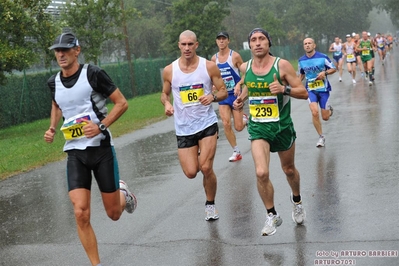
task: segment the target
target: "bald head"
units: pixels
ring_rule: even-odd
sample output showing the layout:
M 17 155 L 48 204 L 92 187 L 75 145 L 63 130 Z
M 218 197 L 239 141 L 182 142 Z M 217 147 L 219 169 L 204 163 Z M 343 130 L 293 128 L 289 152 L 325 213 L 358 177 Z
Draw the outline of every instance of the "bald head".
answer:
M 316 47 L 314 39 L 310 38 L 305 38 L 307 39 L 304 39 L 303 43 L 304 49 L 306 53 L 309 57 L 314 55 L 313 54 L 315 53 L 315 49 Z
M 187 30 L 186 30 L 182 32 L 179 37 L 179 42 L 180 40 L 181 42 L 182 38 L 189 38 L 193 40 L 193 41 L 197 41 L 197 39 L 196 35 L 193 31 Z
M 305 43 L 314 44 L 315 42 L 313 38 L 305 38 L 303 42 L 305 45 Z

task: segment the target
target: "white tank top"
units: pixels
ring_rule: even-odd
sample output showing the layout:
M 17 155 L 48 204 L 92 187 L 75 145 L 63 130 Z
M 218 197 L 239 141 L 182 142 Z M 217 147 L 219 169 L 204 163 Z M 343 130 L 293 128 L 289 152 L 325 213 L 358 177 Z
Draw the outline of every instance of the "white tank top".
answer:
M 211 104 L 207 106 L 202 105 L 197 99 L 202 95 L 208 95 L 212 93 L 212 83 L 206 67 L 206 59 L 202 57 L 199 57 L 199 62 L 196 70 L 190 73 L 186 73 L 182 72 L 179 66 L 179 62 L 180 58 L 176 60 L 172 63 L 172 91 L 173 95 L 174 117 L 175 128 L 177 136 L 185 136 L 192 135 L 201 131 L 210 126 L 218 121 L 216 114 Z
M 339 55 L 341 54 L 342 46 L 342 44 L 341 43 L 337 44 L 334 42 L 333 45 L 334 51 L 334 55 L 338 56 Z
M 66 88 L 61 81 L 60 76 L 60 72 L 56 75 L 55 82 L 55 100 L 62 112 L 64 123 L 61 129 L 69 127 L 69 131 L 73 131 L 70 136 L 71 138 L 66 140 L 63 151 L 74 149 L 84 150 L 88 147 L 96 147 L 101 146 L 101 141 L 106 139 L 105 135 L 101 133 L 92 138 L 86 138 L 81 130 L 75 127 L 85 119 L 90 119 L 93 123 L 98 124 L 100 121 L 93 108 L 94 107 L 93 100 L 94 95 L 96 94 L 90 84 L 87 78 L 87 65 L 84 65 L 77 81 L 74 86 L 70 88 Z M 110 145 L 113 146 L 112 136 L 108 129 Z

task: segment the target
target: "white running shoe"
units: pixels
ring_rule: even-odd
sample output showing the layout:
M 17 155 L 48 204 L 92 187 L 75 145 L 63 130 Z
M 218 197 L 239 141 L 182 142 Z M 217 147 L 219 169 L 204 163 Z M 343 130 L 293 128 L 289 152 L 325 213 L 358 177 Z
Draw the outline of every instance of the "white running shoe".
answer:
M 373 82 L 371 81 L 369 81 L 369 86 L 372 86 L 373 84 Z
M 352 80 L 353 84 L 356 84 L 356 80 L 354 79 Z
M 303 224 L 304 221 L 306 216 L 306 213 L 302 205 L 302 201 L 298 203 L 295 203 L 293 200 L 293 195 L 291 192 L 291 198 L 290 196 L 291 202 L 292 202 L 294 206 L 293 205 L 292 217 L 293 221 L 298 224 Z
M 124 181 L 120 180 L 119 182 L 120 186 L 120 189 L 125 191 L 126 193 L 125 200 L 126 198 L 126 204 L 125 208 L 126 212 L 131 213 L 133 213 L 137 206 L 137 200 L 134 194 L 130 192 L 127 185 Z
M 232 155 L 229 159 L 229 162 L 234 162 L 238 161 L 242 159 L 242 156 L 240 152 L 238 152 L 234 151 Z
M 342 82 L 342 78 L 340 76 L 339 78 L 339 82 Z
M 206 205 L 205 210 L 205 215 L 206 213 L 205 220 L 207 221 L 211 220 L 215 220 L 219 219 L 218 212 L 216 209 L 215 205 Z
M 324 147 L 325 145 L 325 137 L 324 136 L 320 136 L 318 141 L 316 145 L 316 147 Z
M 261 232 L 262 236 L 268 236 L 272 235 L 276 233 L 276 228 L 282 224 L 282 220 L 277 212 L 276 216 L 272 214 L 274 213 L 270 213 L 266 215 L 266 219 L 265 224 Z
M 248 117 L 244 112 L 243 117 L 243 122 L 245 126 L 248 126 Z

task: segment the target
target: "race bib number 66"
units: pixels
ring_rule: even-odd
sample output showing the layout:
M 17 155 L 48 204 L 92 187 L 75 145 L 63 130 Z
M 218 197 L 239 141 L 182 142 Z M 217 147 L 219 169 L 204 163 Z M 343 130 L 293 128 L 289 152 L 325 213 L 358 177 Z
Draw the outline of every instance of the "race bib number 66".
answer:
M 199 99 L 203 94 L 204 96 L 204 86 L 202 83 L 199 83 L 195 84 L 183 85 L 179 86 L 180 95 L 183 105 L 188 106 L 196 105 L 200 104 Z
M 82 114 L 80 114 L 69 119 L 65 121 L 61 128 L 61 130 L 64 134 L 64 138 L 67 140 L 79 139 L 85 137 L 84 135 L 83 126 L 87 124 L 91 119 L 90 114 L 86 113 Z

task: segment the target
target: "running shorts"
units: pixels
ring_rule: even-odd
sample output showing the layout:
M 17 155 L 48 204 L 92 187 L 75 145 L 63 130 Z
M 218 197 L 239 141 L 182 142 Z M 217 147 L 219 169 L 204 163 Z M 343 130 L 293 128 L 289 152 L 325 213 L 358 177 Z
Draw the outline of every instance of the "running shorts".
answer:
M 84 150 L 79 150 L 75 149 L 66 151 L 68 155 L 67 162 L 67 173 L 68 191 L 80 188 L 82 188 L 90 190 L 92 181 L 92 172 L 94 176 L 101 192 L 109 193 L 114 192 L 119 188 L 119 173 L 117 160 L 114 148 L 113 146 L 101 146 L 97 147 L 88 147 Z
M 275 130 L 276 128 L 276 123 L 280 123 L 278 122 L 262 123 L 249 120 L 248 128 L 248 132 L 250 136 L 249 140 L 253 140 L 262 139 L 268 142 L 270 146 L 270 151 L 273 152 L 285 151 L 290 149 L 295 141 L 296 137 L 296 133 L 292 121 L 287 125 L 283 127 L 278 126 L 279 130 Z
M 235 93 L 229 93 L 227 98 L 222 101 L 219 102 L 219 105 L 229 105 L 233 110 L 233 105 L 234 101 L 238 98 L 233 94 Z
M 325 107 L 328 107 L 328 101 L 330 96 L 330 92 L 322 92 L 312 91 L 308 91 L 308 102 L 310 103 L 315 102 L 319 103 L 320 108 L 324 109 L 328 109 Z
M 203 130 L 192 135 L 184 136 L 176 136 L 177 138 L 177 145 L 179 149 L 184 148 L 188 148 L 190 147 L 197 146 L 200 140 L 206 137 L 212 136 L 218 133 L 218 125 L 219 124 L 215 123 L 214 124 L 208 127 Z

